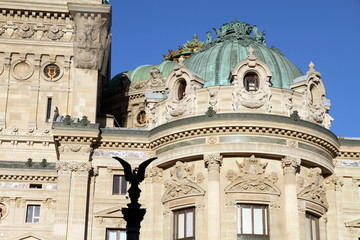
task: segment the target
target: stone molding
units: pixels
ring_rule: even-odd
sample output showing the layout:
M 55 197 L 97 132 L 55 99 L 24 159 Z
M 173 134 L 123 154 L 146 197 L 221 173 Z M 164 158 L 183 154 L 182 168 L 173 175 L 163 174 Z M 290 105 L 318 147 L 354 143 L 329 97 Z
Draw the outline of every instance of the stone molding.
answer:
M 222 164 L 223 158 L 219 153 L 214 153 L 212 154 L 205 154 L 204 156 L 205 166 L 209 171 L 211 170 L 215 170 L 219 172 Z
M 301 162 L 301 159 L 297 158 L 289 157 L 291 156 L 287 156 L 283 158 L 282 159 L 282 166 L 284 170 L 284 174 L 288 173 L 292 173 L 295 174 L 295 173 L 300 166 Z
M 344 151 L 340 151 L 338 155 L 338 159 L 344 158 L 348 158 L 352 159 L 350 158 L 359 159 L 360 157 L 360 152 L 354 152 Z
M 59 172 L 72 172 L 85 173 L 83 174 L 89 173 L 92 168 L 91 163 L 89 162 L 71 162 L 57 161 L 56 164 L 56 170 Z
M 162 201 L 164 203 L 173 200 L 186 197 L 193 196 L 204 196 L 205 192 L 196 182 L 194 174 L 194 170 L 195 166 L 194 164 L 190 164 L 177 161 L 174 166 L 170 170 L 170 179 L 165 180 L 165 186 L 166 190 L 163 196 Z
M 43 182 L 57 182 L 57 176 L 48 176 L 30 175 L 15 175 L 5 174 L 1 174 L 0 176 L 0 180 L 4 181 L 22 181 L 26 182 L 30 181 Z
M 264 193 L 271 194 L 280 195 L 281 193 L 280 189 L 275 185 L 278 179 L 276 172 L 266 173 L 266 168 L 269 162 L 263 162 L 258 158 L 253 155 L 251 157 L 246 159 L 242 163 L 235 161 L 240 171 L 229 170 L 226 176 L 230 183 L 225 189 L 226 193 L 248 192 L 255 193 Z
M 325 182 L 323 177 L 321 174 L 321 169 L 317 167 L 315 168 L 306 169 L 308 168 L 302 168 L 302 172 L 303 172 L 302 176 L 298 176 L 297 184 L 298 186 L 298 198 L 316 203 L 326 208 L 327 210 L 328 206 L 328 205 L 326 197 L 326 193 Z
M 302 132 L 293 130 L 284 129 L 269 127 L 247 126 L 220 126 L 218 127 L 211 127 L 194 129 L 183 131 L 178 132 L 160 137 L 149 142 L 120 142 L 102 141 L 99 147 L 114 147 L 128 149 L 155 149 L 168 144 L 172 142 L 194 137 L 207 136 L 212 133 L 220 134 L 241 133 L 254 133 L 258 134 L 260 132 L 269 136 L 273 136 L 290 137 L 307 142 L 309 142 L 316 145 L 334 157 L 338 154 L 338 148 L 331 143 L 317 136 Z

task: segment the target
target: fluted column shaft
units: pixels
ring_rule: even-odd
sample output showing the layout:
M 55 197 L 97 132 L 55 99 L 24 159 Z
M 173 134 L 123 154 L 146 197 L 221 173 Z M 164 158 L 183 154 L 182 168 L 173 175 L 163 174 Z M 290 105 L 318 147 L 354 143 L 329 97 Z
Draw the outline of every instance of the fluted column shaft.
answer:
M 285 196 L 284 202 L 285 226 L 285 240 L 300 240 L 299 224 L 298 203 L 297 195 L 296 176 L 296 171 L 300 165 L 301 161 L 300 159 L 294 158 L 288 156 L 282 159 L 282 163 L 284 175 L 284 198 Z
M 207 195 L 208 199 L 207 203 L 208 214 L 207 218 L 208 224 L 208 235 L 207 240 L 217 240 L 221 239 L 221 217 L 220 194 L 220 169 L 222 161 L 222 156 L 219 154 L 208 154 L 204 155 L 205 165 L 208 170 L 208 188 Z

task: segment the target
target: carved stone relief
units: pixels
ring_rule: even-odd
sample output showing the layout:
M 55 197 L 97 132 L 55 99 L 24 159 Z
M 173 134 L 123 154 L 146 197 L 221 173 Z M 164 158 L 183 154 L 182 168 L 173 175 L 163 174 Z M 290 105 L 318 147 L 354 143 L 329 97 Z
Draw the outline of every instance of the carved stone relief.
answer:
M 162 169 L 158 167 L 154 167 L 150 168 L 147 168 L 145 174 L 145 181 L 148 182 L 162 182 L 163 180 L 163 169 Z
M 196 182 L 194 174 L 194 169 L 195 165 L 191 164 L 185 163 L 178 161 L 170 170 L 170 179 L 165 181 L 165 186 L 166 190 L 162 199 L 162 202 L 166 202 L 170 200 L 191 196 L 204 195 L 205 192 Z
M 109 41 L 109 21 L 108 16 L 104 16 L 100 14 L 93 16 L 83 15 L 80 13 L 75 13 L 74 15 L 75 29 L 74 58 L 75 67 L 85 69 L 100 70 L 102 64 L 103 58 L 105 51 L 108 47 Z
M 297 182 L 299 191 L 298 192 L 298 198 L 314 202 L 319 204 L 327 208 L 328 206 L 326 196 L 326 190 L 324 182 L 324 178 L 321 175 L 321 169 L 319 168 L 314 168 L 308 169 L 304 168 L 303 170 L 302 168 L 303 175 L 298 177 L 298 181 Z
M 90 153 L 92 150 L 92 148 L 88 146 L 81 145 L 75 144 L 69 144 L 65 145 L 61 145 L 59 148 L 59 152 L 65 152 L 80 153 Z
M 88 173 L 91 169 L 92 167 L 90 162 L 79 163 L 77 162 L 71 162 L 57 161 L 55 167 L 58 172 L 69 172 L 67 173 L 73 172 Z
M 147 82 L 147 87 L 149 88 L 156 87 L 160 87 L 165 86 L 165 79 L 163 78 L 161 73 L 159 69 L 155 67 L 150 71 L 150 76 Z
M 11 66 L 11 72 L 13 77 L 19 80 L 25 80 L 29 79 L 32 75 L 34 71 L 34 69 L 33 64 L 32 64 L 28 61 L 24 59 L 18 59 L 13 62 Z
M 261 162 L 261 160 L 253 155 L 249 158 L 244 160 L 242 163 L 236 162 L 240 171 L 229 170 L 226 177 L 231 183 L 225 188 L 225 192 L 259 192 L 280 195 L 280 190 L 275 184 L 278 179 L 276 172 L 266 173 L 265 171 L 268 164 L 267 162 Z
M 204 80 L 195 75 L 185 67 L 183 62 L 179 62 L 179 64 L 169 76 L 167 80 L 167 87 L 169 90 L 169 94 L 166 103 L 167 115 L 166 117 L 168 120 L 172 118 L 178 117 L 186 113 L 191 114 L 195 113 L 196 89 L 200 88 L 204 84 Z

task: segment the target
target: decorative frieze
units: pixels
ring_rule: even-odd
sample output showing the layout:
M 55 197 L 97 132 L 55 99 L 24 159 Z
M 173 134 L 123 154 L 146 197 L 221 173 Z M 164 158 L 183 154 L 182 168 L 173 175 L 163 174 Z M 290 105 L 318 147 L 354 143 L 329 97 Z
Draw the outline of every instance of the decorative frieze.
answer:
M 69 144 L 65 145 L 61 145 L 59 148 L 59 152 L 66 153 L 89 153 L 93 150 L 92 149 L 91 147 L 77 144 Z
M 280 195 L 280 190 L 275 184 L 278 179 L 276 172 L 265 173 L 268 162 L 261 162 L 261 160 L 253 155 L 250 158 L 246 159 L 241 163 L 237 161 L 237 165 L 239 169 L 239 172 L 235 172 L 234 170 L 229 170 L 226 177 L 231 183 L 225 188 L 225 192 L 257 192 L 273 194 Z
M 166 190 L 162 198 L 162 202 L 166 202 L 171 200 L 185 197 L 192 196 L 204 195 L 205 191 L 195 182 L 194 169 L 195 165 L 191 164 L 185 163 L 178 161 L 170 170 L 170 179 L 165 181 L 165 186 Z
M 28 175 L 15 175 L 7 174 L 4 174 L 0 175 L 0 180 L 3 181 L 22 181 L 26 182 L 30 181 L 41 182 L 57 182 L 57 176 L 52 176 Z M 18 187 L 14 186 L 14 188 L 24 188 L 19 186 Z
M 57 161 L 56 164 L 56 170 L 60 172 L 71 172 L 88 173 L 91 169 L 92 167 L 90 162 L 71 162 Z

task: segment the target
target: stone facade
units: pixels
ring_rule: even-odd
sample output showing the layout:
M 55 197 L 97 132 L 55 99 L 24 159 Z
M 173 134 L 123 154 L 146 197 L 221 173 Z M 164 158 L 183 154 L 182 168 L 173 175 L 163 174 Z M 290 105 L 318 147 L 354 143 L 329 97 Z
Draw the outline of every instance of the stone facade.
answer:
M 98 0 L 59 1 L 50 4 L 42 0 L 22 1 L 9 5 L 0 0 L 3 9 L 0 15 L 0 42 L 4 47 L 0 55 L 0 239 L 111 239 L 109 233 L 125 231 L 126 225 L 121 209 L 129 202 L 128 196 L 118 189 L 114 179 L 124 174 L 122 167 L 111 157 L 116 156 L 128 160 L 134 168 L 150 157 L 158 157 L 147 169 L 144 182 L 139 186 L 142 190 L 140 202 L 147 210 L 141 229 L 141 239 L 176 239 L 179 214 L 189 210 L 193 225 L 187 228 L 190 239 L 208 240 L 255 239 L 253 234 L 245 233 L 243 209 L 261 209 L 264 222 L 262 232 L 256 239 L 268 239 L 307 240 L 308 221 L 314 221 L 317 240 L 354 240 L 360 237 L 359 185 L 360 143 L 359 139 L 339 138 L 329 130 L 332 120 L 323 82 L 313 63 L 309 63 L 309 71 L 304 75 L 291 80 L 289 87 L 274 87 L 271 80 L 277 77 L 266 63 L 258 58 L 249 43 L 264 44 L 264 37 L 256 28 L 237 22 L 230 23 L 237 35 L 246 34 L 241 40 L 247 51 L 247 56 L 236 64 L 228 73 L 230 84 L 207 85 L 208 81 L 188 67 L 191 56 L 178 56 L 187 51 L 182 49 L 172 55 L 175 62 L 167 73 L 159 66 L 150 67 L 147 77 L 134 82 L 124 73 L 117 93 L 114 88 L 102 93 L 108 77 L 107 67 L 110 38 L 109 32 L 111 7 Z M 221 42 L 227 32 L 220 29 L 217 33 L 220 40 L 215 40 L 209 33 L 206 45 L 197 42 L 197 47 L 209 48 Z M 111 115 L 106 119 L 100 113 L 100 106 L 104 112 L 113 114 L 122 128 L 114 127 Z M 244 80 L 249 72 L 257 76 L 254 86 Z M 104 94 L 104 102 L 105 108 L 99 103 Z M 245 27 L 243 34 L 237 27 Z

